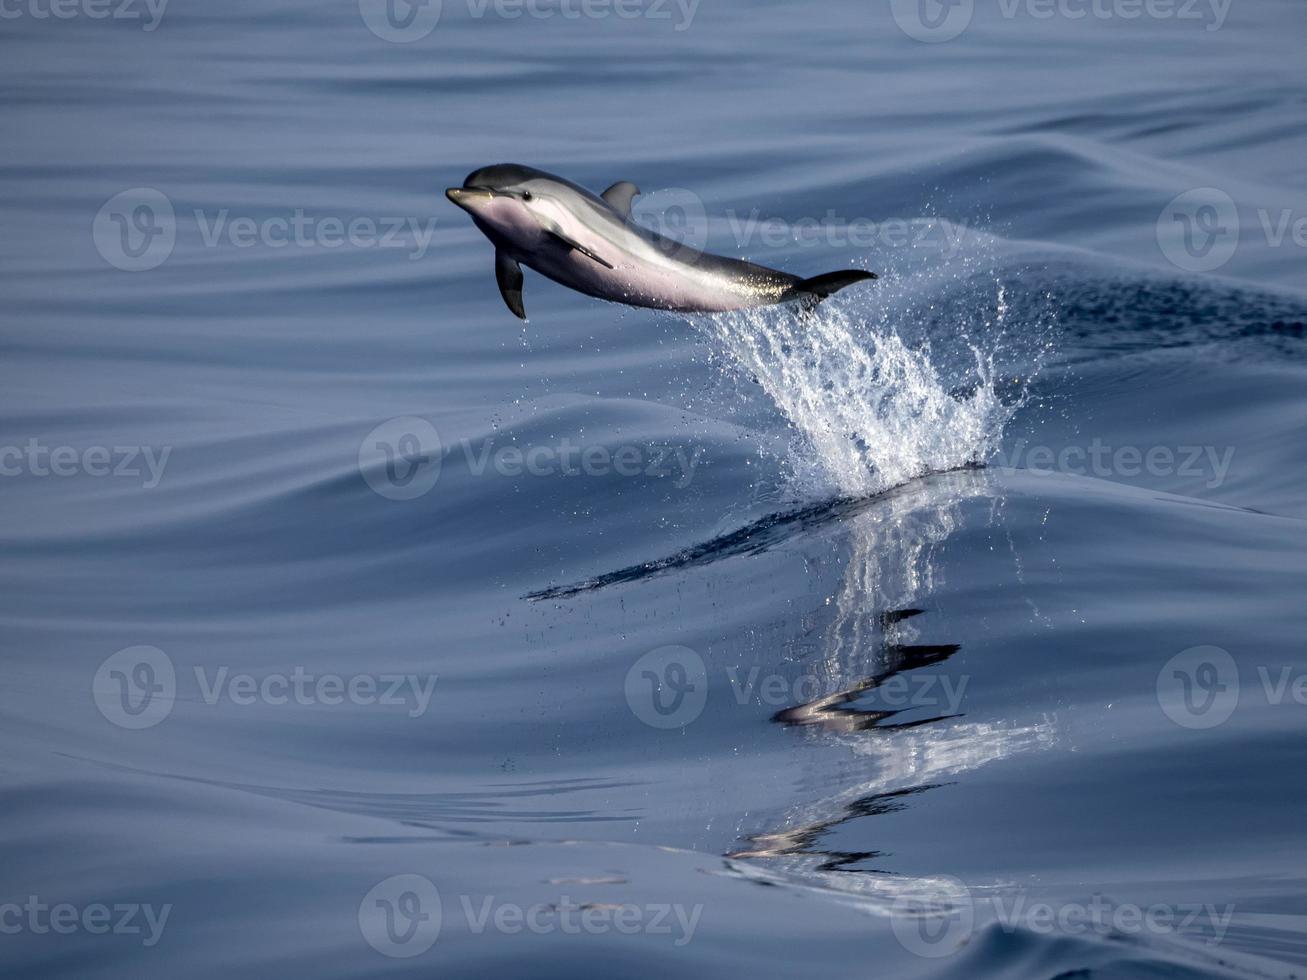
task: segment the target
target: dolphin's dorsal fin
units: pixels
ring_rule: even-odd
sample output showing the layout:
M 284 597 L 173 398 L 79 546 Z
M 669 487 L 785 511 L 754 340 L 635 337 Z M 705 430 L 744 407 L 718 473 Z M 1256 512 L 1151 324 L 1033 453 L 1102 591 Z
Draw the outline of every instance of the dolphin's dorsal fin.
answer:
M 634 183 L 627 181 L 620 181 L 613 184 L 602 193 L 601 197 L 616 211 L 624 217 L 630 217 L 632 200 L 641 193 L 639 189 Z
M 497 283 L 503 298 L 510 311 L 524 322 L 526 318 L 522 297 L 523 274 L 517 261 L 502 251 L 496 250 L 495 270 Z

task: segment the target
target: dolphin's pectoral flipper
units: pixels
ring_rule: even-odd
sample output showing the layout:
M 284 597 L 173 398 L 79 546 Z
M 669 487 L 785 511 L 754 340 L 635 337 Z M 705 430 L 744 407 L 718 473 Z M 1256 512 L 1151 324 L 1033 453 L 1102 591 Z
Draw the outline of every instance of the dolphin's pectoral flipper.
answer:
M 787 298 L 800 300 L 805 311 L 813 309 L 823 300 L 838 291 L 857 282 L 878 279 L 875 273 L 862 270 L 841 270 L 801 280 L 788 291 Z
M 613 209 L 624 217 L 630 217 L 632 200 L 641 193 L 636 185 L 628 181 L 619 181 L 612 185 L 600 195 Z
M 549 229 L 549 234 L 563 244 L 585 255 L 594 261 L 604 266 L 609 269 L 614 269 L 613 265 L 599 256 L 589 249 L 567 236 L 560 231 L 555 229 Z
M 504 301 L 512 313 L 522 320 L 526 320 L 522 296 L 523 274 L 517 262 L 503 251 L 496 250 L 495 270 L 497 283 Z

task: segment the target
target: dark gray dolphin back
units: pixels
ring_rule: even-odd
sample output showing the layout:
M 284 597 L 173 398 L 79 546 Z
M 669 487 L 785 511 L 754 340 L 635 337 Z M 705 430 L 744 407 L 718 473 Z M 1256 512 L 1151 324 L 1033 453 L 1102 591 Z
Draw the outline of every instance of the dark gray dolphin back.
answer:
M 495 189 L 517 185 L 533 180 L 544 180 L 565 187 L 590 201 L 604 207 L 610 207 L 609 203 L 588 189 L 559 176 L 530 166 L 511 163 L 502 163 L 486 166 L 475 170 L 466 177 L 464 183 L 464 188 L 486 188 Z
M 474 187 L 495 188 L 523 182 L 527 180 L 539 178 L 558 179 L 552 175 L 534 168 L 518 164 L 502 163 L 479 168 L 468 175 L 464 182 L 464 187 Z

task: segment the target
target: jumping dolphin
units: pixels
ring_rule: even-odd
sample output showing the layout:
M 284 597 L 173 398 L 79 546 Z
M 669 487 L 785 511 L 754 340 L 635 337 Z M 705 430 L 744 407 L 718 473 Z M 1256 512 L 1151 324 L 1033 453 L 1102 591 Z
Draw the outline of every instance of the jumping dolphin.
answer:
M 462 187 L 447 189 L 446 196 L 465 211 L 496 248 L 496 279 L 508 309 L 524 321 L 521 263 L 562 284 L 590 296 L 630 305 L 686 312 L 718 312 L 796 301 L 807 311 L 833 293 L 853 283 L 878 277 L 864 270 L 841 270 L 806 279 L 745 261 L 702 252 L 637 225 L 631 218 L 631 202 L 641 191 L 629 181 L 616 182 L 599 196 L 567 180 L 533 168 L 514 164 L 486 166 L 469 174 Z

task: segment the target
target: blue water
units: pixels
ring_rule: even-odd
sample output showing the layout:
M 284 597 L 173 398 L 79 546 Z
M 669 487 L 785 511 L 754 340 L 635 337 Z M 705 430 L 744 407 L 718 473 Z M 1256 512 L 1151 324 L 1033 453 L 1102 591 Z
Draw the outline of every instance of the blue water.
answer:
M 0 212 L 1 426 L 0 963 L 15 977 L 465 976 L 1292 977 L 1307 971 L 1307 739 L 1304 255 L 1306 121 L 1301 54 L 1307 11 L 1293 0 L 1195 5 L 1186 18 L 978 4 L 958 37 L 931 43 L 907 36 L 902 3 L 638 5 L 633 17 L 542 2 L 525 11 L 445 0 L 390 42 L 379 4 L 172 0 L 159 18 L 50 17 L 28 1 L 5 7 Z M 781 312 L 690 318 L 601 304 L 527 272 L 524 328 L 496 295 L 491 247 L 442 193 L 478 166 L 529 163 L 596 189 L 626 178 L 643 188 L 639 218 L 713 249 L 807 276 L 855 265 L 880 272 L 801 322 Z

